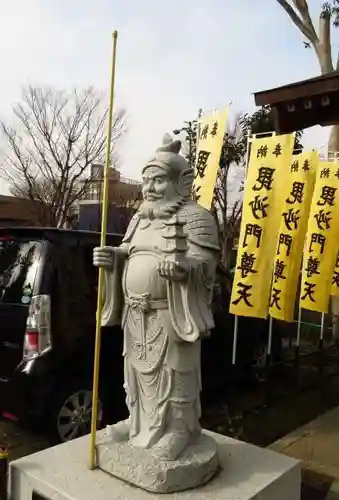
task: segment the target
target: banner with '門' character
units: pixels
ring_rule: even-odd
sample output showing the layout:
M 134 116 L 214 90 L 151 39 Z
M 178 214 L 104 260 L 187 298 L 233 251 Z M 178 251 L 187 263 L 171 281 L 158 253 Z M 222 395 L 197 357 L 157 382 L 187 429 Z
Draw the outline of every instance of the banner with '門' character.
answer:
M 304 153 L 293 157 L 290 170 L 286 172 L 286 180 L 285 199 L 281 216 L 280 225 L 274 262 L 269 312 L 271 317 L 282 320 L 292 322 L 294 318 L 294 310 L 297 292 L 299 277 L 308 219 L 314 187 L 317 168 L 319 161 L 318 153 L 314 152 Z
M 326 313 L 328 308 L 332 282 L 338 249 L 339 223 L 339 162 L 320 162 L 317 172 L 316 180 L 309 217 L 302 269 L 302 277 L 300 297 L 300 307 L 314 311 Z
M 271 284 L 272 270 L 276 247 L 276 240 L 280 224 L 281 210 L 283 204 L 286 180 L 286 175 L 291 164 L 292 154 L 294 143 L 294 134 L 275 136 L 266 138 L 254 138 L 251 142 L 251 150 L 244 192 L 243 211 L 236 266 L 231 299 L 230 312 L 237 315 L 263 318 L 267 318 Z
M 227 110 L 222 111 L 217 111 L 204 115 L 199 122 L 199 139 L 198 143 L 195 169 L 194 190 L 194 197 L 200 205 L 209 210 L 211 209 L 212 201 L 218 173 L 220 158 L 227 121 Z

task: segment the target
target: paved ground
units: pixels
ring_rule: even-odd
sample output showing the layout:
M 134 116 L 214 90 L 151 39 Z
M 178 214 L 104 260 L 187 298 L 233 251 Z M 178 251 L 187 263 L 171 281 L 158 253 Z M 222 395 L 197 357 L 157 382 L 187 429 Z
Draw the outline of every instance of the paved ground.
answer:
M 309 486 L 326 493 L 325 500 L 334 499 L 339 499 L 339 406 L 285 436 L 271 445 L 270 448 L 303 461 L 303 474 L 304 480 Z

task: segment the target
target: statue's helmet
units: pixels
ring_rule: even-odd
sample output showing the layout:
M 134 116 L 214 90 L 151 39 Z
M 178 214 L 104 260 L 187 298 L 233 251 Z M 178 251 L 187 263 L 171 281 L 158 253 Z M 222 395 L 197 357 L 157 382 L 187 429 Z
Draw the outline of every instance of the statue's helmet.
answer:
M 169 134 L 165 134 L 162 145 L 156 149 L 155 155 L 150 159 L 142 170 L 142 175 L 148 167 L 156 166 L 175 176 L 179 177 L 182 172 L 190 168 L 185 158 L 179 154 L 181 147 L 181 140 L 173 140 Z
M 178 189 L 181 195 L 188 198 L 191 194 L 194 177 L 194 169 L 190 167 L 186 159 L 180 154 L 181 144 L 181 140 L 174 140 L 168 133 L 163 137 L 163 142 L 161 146 L 157 148 L 155 155 L 149 160 L 142 170 L 142 175 L 150 167 L 158 167 L 165 171 L 173 179 L 175 179 L 178 184 Z

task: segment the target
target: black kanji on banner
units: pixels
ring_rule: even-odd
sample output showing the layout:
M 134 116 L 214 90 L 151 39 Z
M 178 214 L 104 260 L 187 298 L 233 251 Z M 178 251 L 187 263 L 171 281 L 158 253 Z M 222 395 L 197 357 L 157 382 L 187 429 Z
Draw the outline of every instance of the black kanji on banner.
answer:
M 199 202 L 199 201 L 201 197 L 200 191 L 202 186 L 195 186 L 194 188 L 193 186 L 192 196 L 193 200 L 197 202 Z
M 311 236 L 311 238 L 309 246 L 309 251 L 311 254 L 314 250 L 314 245 L 317 244 L 320 246 L 320 252 L 322 255 L 324 251 L 324 247 L 326 240 L 325 236 L 320 233 L 312 233 Z
M 238 282 L 237 285 L 237 290 L 236 292 L 238 296 L 239 297 L 232 302 L 233 305 L 237 305 L 242 301 L 249 307 L 253 307 L 252 303 L 251 305 L 249 298 L 250 299 L 252 295 L 252 289 L 253 285 L 249 285 Z
M 330 229 L 330 222 L 332 219 L 330 210 L 326 212 L 322 209 L 320 209 L 319 212 L 314 215 L 319 230 L 326 230 Z
M 207 137 L 209 129 L 209 125 L 207 124 L 205 125 L 204 126 L 201 131 L 200 138 L 201 139 L 207 139 Z
M 241 276 L 242 278 L 246 278 L 249 274 L 257 273 L 257 271 L 253 269 L 255 262 L 256 258 L 254 253 L 249 254 L 248 252 L 244 252 L 241 257 L 241 262 L 237 269 L 241 271 Z
M 304 287 L 302 294 L 303 293 L 300 297 L 301 300 L 305 300 L 309 297 L 310 301 L 315 302 L 314 296 L 316 285 L 315 283 L 310 283 L 306 281 L 305 280 Z
M 267 145 L 262 145 L 264 146 L 260 146 L 257 151 L 257 158 L 264 158 L 266 157 L 268 152 L 268 148 Z
M 195 178 L 199 177 L 202 178 L 205 176 L 205 171 L 207 167 L 207 165 L 208 159 L 210 155 L 210 152 L 202 150 L 200 150 L 198 154 L 196 165 L 196 169 Z
M 212 128 L 210 134 L 213 137 L 217 135 L 218 131 L 218 129 L 219 125 L 217 121 L 215 121 L 212 126 Z
M 305 159 L 303 163 L 302 170 L 305 171 L 305 172 L 310 170 L 310 166 L 309 161 L 308 159 Z
M 284 270 L 286 266 L 286 264 L 281 260 L 277 259 L 276 264 L 275 262 L 274 277 L 274 281 L 276 284 L 279 280 L 280 279 L 286 279 L 286 276 L 284 276 Z
M 293 183 L 291 192 L 289 196 L 286 200 L 287 203 L 290 204 L 302 203 L 303 199 L 304 189 L 304 183 L 302 182 L 295 181 Z
M 298 227 L 298 222 L 300 218 L 299 216 L 300 210 L 298 209 L 296 210 L 292 208 L 291 208 L 286 212 L 282 213 L 285 225 L 285 226 L 290 232 L 294 229 L 296 230 Z
M 294 160 L 292 164 L 290 170 L 292 172 L 296 172 L 294 173 L 298 172 L 299 168 L 299 162 L 298 160 Z
M 338 289 L 339 287 L 339 272 L 335 270 L 333 276 L 332 281 L 332 285 L 335 285 Z
M 276 159 L 279 155 L 280 157 L 282 153 L 282 147 L 280 143 L 277 143 L 272 153 L 272 154 L 276 156 Z
M 330 169 L 328 168 L 323 168 L 320 173 L 320 178 L 329 178 L 330 176 Z
M 277 254 L 280 255 L 281 251 L 281 247 L 282 245 L 286 246 L 286 255 L 289 256 L 290 254 L 292 242 L 292 237 L 289 235 L 284 233 L 280 233 L 279 236 Z
M 315 274 L 319 275 L 320 274 L 319 269 L 320 262 L 318 258 L 315 258 L 311 256 L 308 259 L 306 268 L 305 269 L 308 278 L 311 278 Z
M 254 185 L 252 189 L 255 191 L 259 191 L 263 189 L 264 188 L 267 190 L 271 190 L 272 188 L 274 169 L 267 167 L 263 166 L 258 169 L 258 176 Z
M 245 227 L 245 233 L 242 247 L 244 248 L 248 246 L 248 237 L 252 236 L 256 238 L 256 248 L 259 248 L 260 246 L 262 235 L 262 231 L 263 231 L 262 227 L 256 224 L 247 223 Z
M 250 202 L 249 201 L 249 205 L 251 209 L 253 217 L 258 220 L 267 217 L 267 209 L 269 206 L 268 202 L 267 204 L 268 197 L 266 196 L 262 198 L 261 199 L 260 195 L 256 195 L 254 199 Z
M 330 186 L 322 186 L 322 191 L 320 195 L 320 198 L 317 203 L 318 206 L 323 206 L 327 205 L 332 206 L 334 205 L 335 197 L 337 189 Z
M 336 269 L 334 271 L 334 272 L 332 280 L 332 285 L 335 285 L 338 289 L 339 287 L 339 271 Z M 339 267 L 339 251 L 336 258 L 336 260 L 335 269 Z
M 277 306 L 275 307 L 279 310 L 281 310 L 280 304 L 279 304 L 281 299 L 280 294 L 281 296 L 281 290 L 274 287 L 273 286 L 271 300 L 269 305 L 271 306 L 269 307 Z

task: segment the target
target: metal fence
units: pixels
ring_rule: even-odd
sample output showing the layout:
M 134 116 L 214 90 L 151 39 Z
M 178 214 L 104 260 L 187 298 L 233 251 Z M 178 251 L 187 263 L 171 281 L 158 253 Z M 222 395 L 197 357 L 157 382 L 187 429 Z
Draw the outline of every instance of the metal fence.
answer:
M 292 393 L 309 389 L 325 384 L 328 378 L 339 374 L 339 343 L 333 334 L 331 314 L 323 315 L 309 311 L 303 311 L 302 317 L 298 316 L 292 324 L 278 322 L 273 332 L 273 340 L 271 353 L 267 353 L 267 348 L 263 350 L 263 356 L 257 358 L 253 369 L 258 382 L 256 390 L 251 389 L 251 397 L 245 409 L 252 410 L 259 407 L 271 405 L 276 401 Z

